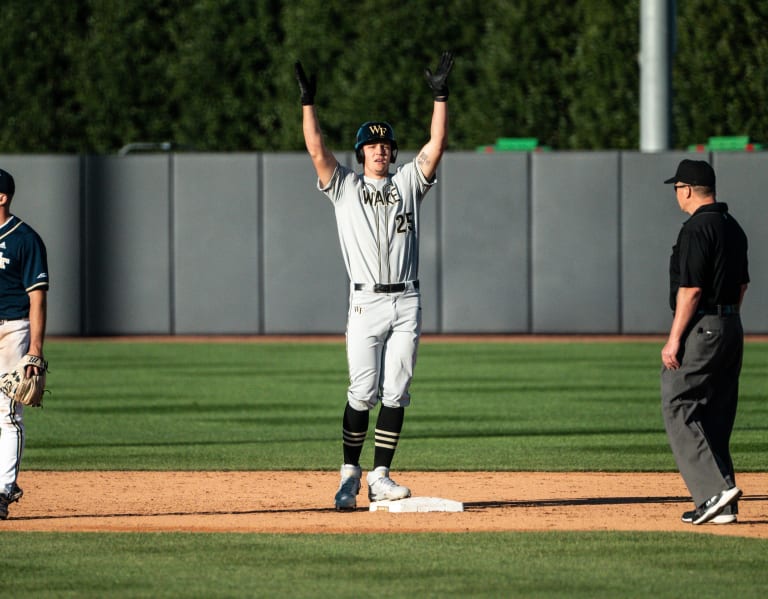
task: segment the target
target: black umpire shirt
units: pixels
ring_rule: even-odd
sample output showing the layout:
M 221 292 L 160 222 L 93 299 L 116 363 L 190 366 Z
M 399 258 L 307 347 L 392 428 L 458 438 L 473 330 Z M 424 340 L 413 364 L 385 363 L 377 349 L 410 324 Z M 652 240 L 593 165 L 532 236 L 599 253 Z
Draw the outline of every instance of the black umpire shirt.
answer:
M 739 303 L 742 284 L 749 284 L 746 235 L 738 223 L 728 212 L 728 204 L 716 202 L 701 206 L 683 224 L 670 260 L 670 306 L 674 312 L 679 287 L 698 287 L 702 289 L 702 295 L 698 304 L 699 309 L 714 309 L 718 305 L 734 305 Z

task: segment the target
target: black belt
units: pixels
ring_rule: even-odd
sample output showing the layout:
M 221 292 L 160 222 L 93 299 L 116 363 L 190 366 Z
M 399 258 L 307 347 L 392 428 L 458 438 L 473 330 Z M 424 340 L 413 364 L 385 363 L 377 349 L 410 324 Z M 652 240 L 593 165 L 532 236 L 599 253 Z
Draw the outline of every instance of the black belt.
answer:
M 375 293 L 399 293 L 405 291 L 408 287 L 409 283 L 405 283 L 384 284 L 378 283 L 371 285 L 372 284 L 354 283 L 354 290 L 358 291 L 365 290 L 372 291 Z M 416 280 L 412 282 L 413 289 L 419 289 L 419 281 Z
M 732 315 L 739 314 L 739 305 L 715 305 L 717 306 L 702 308 L 697 310 L 697 314 L 702 315 L 710 315 L 727 316 Z

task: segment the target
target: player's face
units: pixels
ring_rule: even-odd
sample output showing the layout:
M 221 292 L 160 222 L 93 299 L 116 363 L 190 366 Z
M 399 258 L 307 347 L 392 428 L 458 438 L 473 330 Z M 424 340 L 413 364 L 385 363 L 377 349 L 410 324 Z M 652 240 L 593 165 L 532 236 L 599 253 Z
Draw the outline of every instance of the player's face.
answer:
M 365 158 L 364 164 L 365 174 L 378 177 L 384 177 L 388 174 L 391 157 L 391 148 L 388 142 L 377 142 L 363 145 L 364 158 Z

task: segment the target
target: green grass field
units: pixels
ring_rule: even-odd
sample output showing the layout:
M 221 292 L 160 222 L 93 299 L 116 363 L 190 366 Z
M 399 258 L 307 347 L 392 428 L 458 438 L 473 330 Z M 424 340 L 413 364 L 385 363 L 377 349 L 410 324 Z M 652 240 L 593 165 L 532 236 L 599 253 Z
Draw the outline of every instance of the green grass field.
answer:
M 359 535 L 346 535 L 84 534 L 4 533 L 18 597 L 347 597 L 393 593 L 404 597 L 763 597 L 766 583 L 766 541 L 694 534 L 606 533 Z M 23 470 L 190 470 L 337 469 L 340 463 L 340 427 L 347 377 L 343 343 L 158 343 L 50 340 L 46 350 L 51 369 L 44 409 L 25 412 L 28 436 Z M 394 466 L 399 470 L 436 470 L 675 471 L 661 421 L 658 392 L 659 342 L 574 343 L 429 343 L 421 346 L 405 428 Z M 738 471 L 765 471 L 768 455 L 768 407 L 764 400 L 768 343 L 747 343 L 739 411 L 732 446 Z

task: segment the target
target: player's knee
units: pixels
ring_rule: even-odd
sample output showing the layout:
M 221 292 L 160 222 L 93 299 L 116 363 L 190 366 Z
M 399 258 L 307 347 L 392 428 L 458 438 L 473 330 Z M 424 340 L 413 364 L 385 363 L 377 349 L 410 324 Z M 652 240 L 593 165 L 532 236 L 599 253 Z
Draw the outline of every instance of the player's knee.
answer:
M 377 405 L 378 401 L 376 397 L 365 399 L 361 399 L 354 397 L 350 395 L 348 398 L 348 402 L 350 406 L 354 409 L 358 411 L 370 411 Z
M 410 395 L 406 393 L 406 394 L 394 397 L 386 397 L 382 398 L 382 404 L 387 407 L 394 408 L 402 408 L 406 407 L 410 405 Z

